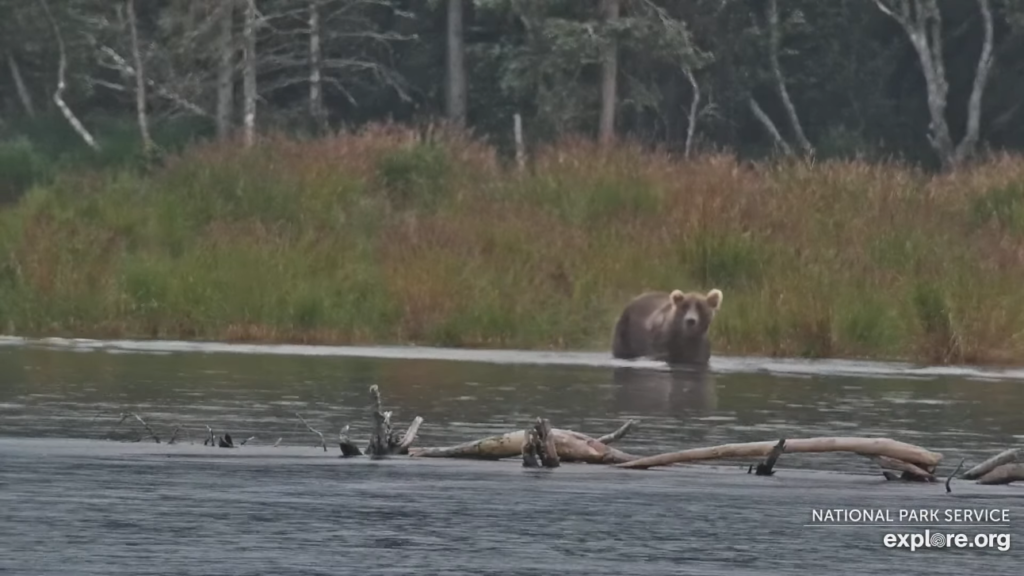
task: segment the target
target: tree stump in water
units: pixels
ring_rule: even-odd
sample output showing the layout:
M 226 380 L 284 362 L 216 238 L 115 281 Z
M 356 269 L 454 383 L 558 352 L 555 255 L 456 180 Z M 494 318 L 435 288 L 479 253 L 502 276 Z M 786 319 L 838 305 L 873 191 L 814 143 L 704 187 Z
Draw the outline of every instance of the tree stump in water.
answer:
M 781 438 L 766 458 L 765 461 L 756 465 L 755 475 L 760 476 L 770 476 L 774 474 L 773 468 L 781 454 L 784 452 L 786 440 Z M 753 466 L 748 469 L 748 474 L 750 473 Z
M 523 467 L 536 467 L 555 468 L 561 465 L 550 423 L 547 419 L 537 418 L 536 424 L 526 432 L 522 447 L 523 461 Z

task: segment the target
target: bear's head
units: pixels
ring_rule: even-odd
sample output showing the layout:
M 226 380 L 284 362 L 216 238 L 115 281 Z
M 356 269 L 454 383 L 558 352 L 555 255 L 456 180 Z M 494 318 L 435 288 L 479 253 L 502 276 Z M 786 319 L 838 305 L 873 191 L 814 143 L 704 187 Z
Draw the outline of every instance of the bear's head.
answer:
M 723 296 L 721 290 L 713 289 L 705 295 L 698 293 L 685 293 L 679 290 L 673 290 L 670 296 L 672 309 L 671 322 L 676 334 L 685 338 L 701 337 L 707 332 L 716 313 L 720 308 Z

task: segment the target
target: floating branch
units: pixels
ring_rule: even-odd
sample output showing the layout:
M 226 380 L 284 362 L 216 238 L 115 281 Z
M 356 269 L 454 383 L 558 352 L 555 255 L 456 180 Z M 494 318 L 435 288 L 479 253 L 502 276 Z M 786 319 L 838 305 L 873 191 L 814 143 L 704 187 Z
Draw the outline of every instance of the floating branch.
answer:
M 953 478 L 962 467 L 965 461 L 966 460 L 962 459 L 961 460 L 957 467 L 947 478 L 945 483 L 945 487 L 946 493 L 951 493 L 950 483 Z
M 298 419 L 313 433 L 319 436 L 321 442 L 320 446 L 322 446 L 324 452 L 328 451 L 325 439 L 322 433 L 315 429 L 297 412 L 295 414 Z
M 225 433 L 222 437 L 216 437 L 212 429 L 209 425 L 205 425 L 208 432 L 207 438 L 204 441 L 204 446 L 208 445 L 211 446 L 217 446 L 223 448 L 231 448 L 235 447 L 232 439 L 229 433 Z
M 607 445 L 620 439 L 633 430 L 638 423 L 635 419 L 630 419 L 620 427 L 620 428 L 613 432 L 597 438 L 597 441 Z
M 1024 457 L 1024 448 L 1014 448 L 1003 451 L 964 472 L 961 478 L 969 480 L 973 480 L 981 478 L 996 468 L 1003 465 L 1019 461 Z
M 124 412 L 120 414 L 120 418 L 118 422 L 111 431 L 111 432 L 123 423 L 127 418 L 135 418 L 145 429 L 149 433 L 149 437 L 153 438 L 156 443 L 160 444 L 160 439 L 152 429 L 140 416 L 133 412 Z
M 932 470 L 941 461 L 942 455 L 916 446 L 885 438 L 829 437 L 815 437 L 817 438 L 793 439 L 787 440 L 785 452 L 796 453 L 848 452 L 870 456 L 886 456 Z M 776 445 L 772 442 L 752 442 L 719 445 L 714 447 L 698 448 L 656 455 L 616 464 L 620 467 L 642 469 L 679 463 L 730 458 L 747 458 L 767 456 Z
M 171 436 L 168 442 L 169 445 L 174 444 L 178 435 L 179 431 L 184 433 L 187 439 L 188 437 L 189 439 L 188 430 L 179 424 L 180 425 L 176 425 L 172 432 Z

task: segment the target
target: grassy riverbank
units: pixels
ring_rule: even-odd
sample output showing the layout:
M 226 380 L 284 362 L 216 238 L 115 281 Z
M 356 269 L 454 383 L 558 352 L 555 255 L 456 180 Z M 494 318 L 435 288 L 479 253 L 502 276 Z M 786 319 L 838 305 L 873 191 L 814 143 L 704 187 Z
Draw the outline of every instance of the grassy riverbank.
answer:
M 615 315 L 630 297 L 648 288 L 723 289 L 726 298 L 712 332 L 717 353 L 916 359 L 931 362 L 990 362 L 1024 360 L 1024 159 L 1003 157 L 958 175 L 936 177 L 899 167 L 842 162 L 801 165 L 743 165 L 724 155 L 683 162 L 625 147 L 604 154 L 587 142 L 568 142 L 536 152 L 528 174 L 500 164 L 490 148 L 450 134 L 419 143 L 401 128 L 378 128 L 359 134 L 309 142 L 270 140 L 247 152 L 228 145 L 195 146 L 144 176 L 121 170 L 66 173 L 0 213 L 0 329 L 9 334 L 436 345 L 606 350 Z

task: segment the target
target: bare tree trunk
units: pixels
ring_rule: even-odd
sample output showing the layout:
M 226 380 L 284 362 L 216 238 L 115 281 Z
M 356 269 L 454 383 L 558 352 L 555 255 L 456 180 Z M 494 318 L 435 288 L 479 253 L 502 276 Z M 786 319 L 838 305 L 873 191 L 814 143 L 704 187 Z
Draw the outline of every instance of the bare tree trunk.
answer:
M 100 148 L 91 134 L 80 121 L 63 99 L 63 94 L 66 88 L 66 78 L 67 58 L 66 49 L 59 26 L 50 9 L 46 0 L 37 0 L 42 8 L 53 31 L 58 45 L 59 60 L 58 69 L 57 87 L 53 95 L 53 100 L 72 127 L 88 146 L 98 152 Z
M 518 112 L 514 114 L 514 130 L 515 156 L 518 170 L 521 172 L 525 170 L 526 158 L 522 126 L 522 117 Z
M 136 95 L 136 103 L 138 123 L 144 151 L 148 153 L 153 146 L 148 123 L 145 72 L 139 44 L 137 20 L 134 0 L 125 0 L 130 33 L 136 83 L 135 89 Z
M 782 136 L 773 122 L 767 114 L 763 110 L 751 95 L 748 99 L 748 105 L 754 115 L 772 137 L 776 144 L 782 149 L 784 154 L 788 155 L 792 155 L 792 149 Z
M 235 0 L 221 0 L 221 12 L 219 18 L 219 32 L 216 45 L 219 57 L 217 76 L 217 99 L 216 122 L 218 138 L 226 138 L 231 130 L 234 100 L 234 74 L 235 48 L 233 35 L 234 13 Z
M 617 91 L 618 47 L 617 42 L 612 40 L 605 50 L 602 66 L 601 95 L 601 111 L 599 123 L 599 141 L 603 144 L 609 144 L 615 137 L 615 115 L 617 104 Z M 620 8 L 620 0 L 602 0 L 602 9 L 606 23 L 618 19 Z
M 805 135 L 797 113 L 786 87 L 784 78 L 778 58 L 779 42 L 780 33 L 778 19 L 777 0 L 768 0 L 769 50 L 769 55 L 772 72 L 782 102 L 798 145 L 805 154 L 813 154 L 814 149 Z
M 310 85 L 309 98 L 310 114 L 318 130 L 326 130 L 327 122 L 323 99 L 322 78 L 322 67 L 321 34 L 319 12 L 316 0 L 311 0 L 309 4 L 309 33 Z
M 246 0 L 245 19 L 243 34 L 244 48 L 243 93 L 244 103 L 244 115 L 243 119 L 244 137 L 244 143 L 246 147 L 252 146 L 255 140 L 255 129 L 257 105 L 256 60 L 256 11 L 255 0 Z
M 35 107 L 29 91 L 20 72 L 20 68 L 12 52 L 7 52 L 7 61 L 11 76 L 16 88 L 21 103 L 27 115 L 31 118 L 35 118 Z
M 700 89 L 695 76 L 690 68 L 684 68 L 684 72 L 690 84 L 693 91 L 688 117 L 688 121 L 687 132 L 685 141 L 684 156 L 687 158 L 691 157 L 692 143 L 695 132 L 697 117 L 701 96 Z
M 981 110 L 981 102 L 993 61 L 993 21 L 991 9 L 988 0 L 977 0 L 982 17 L 984 36 L 983 43 L 968 104 L 966 129 L 963 137 L 957 147 L 955 153 L 955 160 L 958 164 L 973 155 L 979 138 Z
M 936 0 L 873 0 L 879 9 L 900 24 L 918 55 L 927 90 L 927 100 L 931 120 L 928 139 L 945 169 L 953 168 L 973 153 L 979 136 L 981 107 L 981 101 L 992 63 L 993 27 L 989 0 L 977 0 L 984 26 L 984 39 L 968 107 L 968 119 L 966 131 L 959 145 L 954 145 L 945 115 L 947 106 L 948 85 L 944 67 L 941 14 Z
M 450 121 L 459 126 L 465 126 L 467 111 L 467 80 L 465 66 L 464 28 L 463 19 L 463 0 L 447 0 L 447 71 L 446 94 L 446 114 Z

